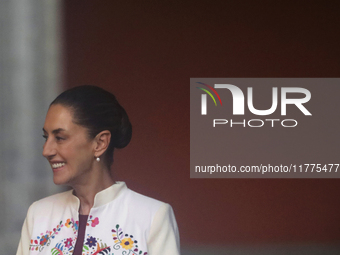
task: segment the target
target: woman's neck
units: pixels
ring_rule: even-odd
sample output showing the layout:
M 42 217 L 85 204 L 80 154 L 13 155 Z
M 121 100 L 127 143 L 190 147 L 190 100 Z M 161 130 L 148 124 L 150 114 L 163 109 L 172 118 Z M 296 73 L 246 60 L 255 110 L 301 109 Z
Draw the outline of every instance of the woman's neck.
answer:
M 80 201 L 79 214 L 85 215 L 89 215 L 91 208 L 93 207 L 95 195 L 99 192 L 115 184 L 112 178 L 108 169 L 100 169 L 102 170 L 92 172 L 91 176 L 87 176 L 86 180 L 80 183 L 72 185 L 76 196 L 78 197 Z

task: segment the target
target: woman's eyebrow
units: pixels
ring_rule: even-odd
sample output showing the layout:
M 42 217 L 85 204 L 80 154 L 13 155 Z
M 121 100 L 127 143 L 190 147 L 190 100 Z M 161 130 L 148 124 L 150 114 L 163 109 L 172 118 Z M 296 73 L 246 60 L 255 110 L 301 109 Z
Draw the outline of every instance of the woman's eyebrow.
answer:
M 53 129 L 52 134 L 57 134 L 63 131 L 65 131 L 65 129 L 59 128 L 54 130 Z M 43 128 L 42 127 L 43 132 L 47 133 L 45 129 Z

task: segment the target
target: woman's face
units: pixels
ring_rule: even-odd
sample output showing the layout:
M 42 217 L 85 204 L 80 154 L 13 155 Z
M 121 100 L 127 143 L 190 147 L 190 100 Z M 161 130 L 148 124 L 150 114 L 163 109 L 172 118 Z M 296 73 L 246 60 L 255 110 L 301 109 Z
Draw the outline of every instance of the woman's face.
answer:
M 67 184 L 73 186 L 74 184 L 85 183 L 89 180 L 89 175 L 91 171 L 92 167 L 95 162 L 94 153 L 95 145 L 94 140 L 90 140 L 88 137 L 87 129 L 72 122 L 72 113 L 68 108 L 58 104 L 50 106 L 49 110 L 48 110 L 43 129 L 46 141 L 43 147 L 43 155 L 49 162 L 53 171 L 53 179 L 55 184 Z

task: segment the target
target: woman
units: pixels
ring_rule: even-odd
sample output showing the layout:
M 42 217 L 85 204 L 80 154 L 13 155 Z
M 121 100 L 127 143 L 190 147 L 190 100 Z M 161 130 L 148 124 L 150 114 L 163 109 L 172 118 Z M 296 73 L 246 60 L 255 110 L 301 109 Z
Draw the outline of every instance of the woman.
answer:
M 167 204 L 139 194 L 128 189 L 124 182 L 115 182 L 110 175 L 110 167 L 113 162 L 113 154 L 114 148 L 123 148 L 128 144 L 131 138 L 132 130 L 127 114 L 112 94 L 98 87 L 86 85 L 67 90 L 58 96 L 51 104 L 47 114 L 43 129 L 45 141 L 43 149 L 43 154 L 52 166 L 54 183 L 58 185 L 70 185 L 73 190 L 54 195 L 37 201 L 30 206 L 23 227 L 17 255 L 35 254 L 39 255 L 48 254 L 78 255 L 83 254 L 93 255 L 98 254 L 127 254 L 175 255 L 179 254 L 179 236 L 175 218 L 171 207 Z

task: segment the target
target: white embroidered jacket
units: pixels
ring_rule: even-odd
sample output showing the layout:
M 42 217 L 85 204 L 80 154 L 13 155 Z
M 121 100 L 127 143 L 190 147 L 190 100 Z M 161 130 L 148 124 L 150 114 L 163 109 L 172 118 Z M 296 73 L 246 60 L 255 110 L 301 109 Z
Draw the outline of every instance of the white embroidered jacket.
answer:
M 176 221 L 171 206 L 167 204 L 137 193 L 127 188 L 124 182 L 119 182 L 96 194 L 93 206 L 88 218 L 83 246 L 83 255 L 95 255 L 100 254 L 113 255 L 179 255 L 179 235 Z M 56 254 L 71 255 L 76 242 L 79 224 L 78 211 L 80 203 L 78 198 L 72 194 L 72 190 L 42 199 L 33 203 L 29 209 L 22 230 L 21 240 L 16 255 L 34 255 Z

